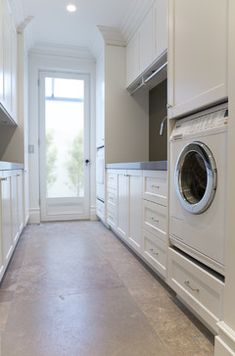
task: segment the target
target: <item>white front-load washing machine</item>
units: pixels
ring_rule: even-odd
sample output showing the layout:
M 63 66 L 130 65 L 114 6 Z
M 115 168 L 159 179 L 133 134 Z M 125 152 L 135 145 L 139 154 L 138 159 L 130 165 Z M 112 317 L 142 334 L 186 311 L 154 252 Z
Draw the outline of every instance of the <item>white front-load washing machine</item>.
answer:
M 226 183 L 227 161 L 227 124 L 228 116 L 227 106 L 224 104 L 219 106 L 177 121 L 170 137 L 170 236 L 171 244 L 175 246 L 202 263 L 224 276 L 225 217 L 226 211 Z

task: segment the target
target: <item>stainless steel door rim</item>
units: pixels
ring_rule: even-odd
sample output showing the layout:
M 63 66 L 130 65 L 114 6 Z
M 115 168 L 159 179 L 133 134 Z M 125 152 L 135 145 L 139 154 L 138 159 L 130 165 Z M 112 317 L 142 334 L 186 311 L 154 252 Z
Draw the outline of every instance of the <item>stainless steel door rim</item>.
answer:
M 203 143 L 199 141 L 194 141 L 184 147 L 180 154 L 176 164 L 174 178 L 175 187 L 177 195 L 182 206 L 185 210 L 193 214 L 200 214 L 206 211 L 213 201 L 215 195 L 217 183 L 217 174 L 216 163 L 212 153 L 208 147 Z

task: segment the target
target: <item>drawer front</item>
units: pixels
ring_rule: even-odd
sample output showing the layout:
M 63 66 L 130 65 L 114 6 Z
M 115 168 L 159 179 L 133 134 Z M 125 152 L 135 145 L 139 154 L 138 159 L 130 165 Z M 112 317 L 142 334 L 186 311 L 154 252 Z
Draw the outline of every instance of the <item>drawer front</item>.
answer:
M 105 216 L 105 204 L 99 200 L 96 200 L 96 215 L 102 220 L 104 220 Z
M 166 248 L 166 242 L 165 242 L 151 234 L 150 232 L 144 230 L 143 233 L 143 253 L 144 257 L 157 271 L 161 273 L 162 276 L 166 277 L 166 265 L 167 261 Z
M 107 191 L 107 202 L 108 204 L 116 206 L 117 202 L 117 191 L 113 190 L 115 189 L 110 189 L 110 187 Z
M 113 172 L 109 172 L 108 170 L 107 175 L 107 188 L 111 188 L 117 190 L 117 174 Z
M 191 308 L 195 310 L 198 315 L 216 332 L 216 323 L 222 318 L 222 303 L 224 283 L 179 253 L 169 247 L 169 284 L 176 292 Z
M 145 171 L 144 174 L 144 182 L 143 195 L 144 199 L 157 203 L 162 205 L 167 206 L 167 172 L 165 171 L 157 171 L 151 172 Z
M 143 210 L 144 208 L 143 217 L 143 228 L 164 240 L 166 240 L 167 222 L 167 208 L 163 206 L 144 200 L 143 203 Z

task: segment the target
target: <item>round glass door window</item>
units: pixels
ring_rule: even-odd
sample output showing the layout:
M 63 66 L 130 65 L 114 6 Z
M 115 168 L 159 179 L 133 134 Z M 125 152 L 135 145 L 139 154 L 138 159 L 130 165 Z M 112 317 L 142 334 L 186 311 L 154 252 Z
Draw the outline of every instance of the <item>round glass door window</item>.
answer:
M 206 211 L 213 201 L 216 189 L 217 181 L 217 175 L 216 164 L 212 154 L 208 147 L 204 143 L 195 141 L 196 142 L 191 143 L 184 147 L 178 159 L 175 170 L 175 185 L 177 194 L 181 204 L 185 210 L 193 214 L 200 214 Z

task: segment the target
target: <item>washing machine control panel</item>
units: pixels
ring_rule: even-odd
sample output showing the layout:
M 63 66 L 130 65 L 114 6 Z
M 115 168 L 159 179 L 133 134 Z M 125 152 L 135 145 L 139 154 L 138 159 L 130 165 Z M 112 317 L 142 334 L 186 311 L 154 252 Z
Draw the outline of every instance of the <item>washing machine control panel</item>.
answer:
M 175 140 L 190 135 L 206 133 L 212 130 L 218 130 L 226 127 L 228 120 L 228 113 L 227 109 L 212 112 L 201 116 L 197 116 L 193 115 L 185 119 L 178 120 L 176 123 L 174 128 L 172 132 L 171 139 Z

